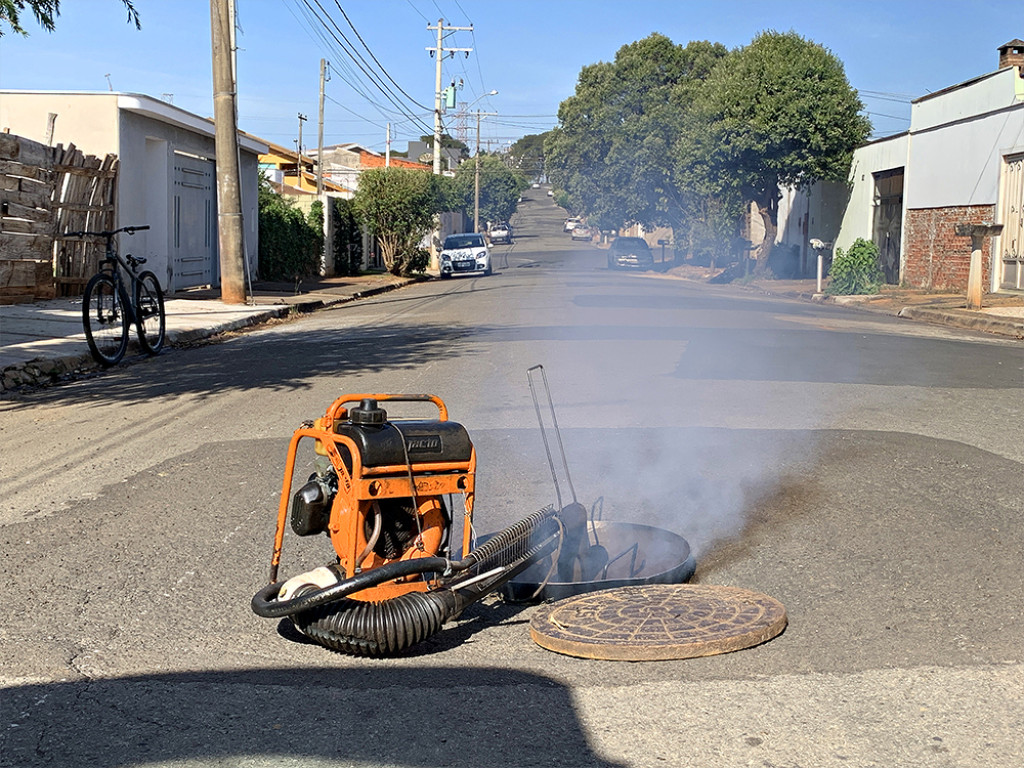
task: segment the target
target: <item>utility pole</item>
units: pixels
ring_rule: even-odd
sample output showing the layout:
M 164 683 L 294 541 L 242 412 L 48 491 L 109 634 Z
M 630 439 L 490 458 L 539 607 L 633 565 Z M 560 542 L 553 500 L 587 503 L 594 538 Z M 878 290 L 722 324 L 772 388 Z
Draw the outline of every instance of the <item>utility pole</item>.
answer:
M 324 110 L 325 86 L 327 67 L 327 61 L 322 58 L 320 62 L 319 103 L 318 138 L 317 173 L 317 185 L 316 190 L 318 199 L 322 198 L 323 190 L 323 162 L 322 158 L 323 152 Z
M 385 167 L 390 167 L 391 151 L 391 125 L 388 121 L 386 128 L 386 144 L 385 163 Z
M 472 31 L 474 26 L 464 27 L 445 26 L 443 19 L 439 19 L 436 27 L 428 25 L 427 29 L 431 31 L 437 30 L 437 43 L 436 48 L 426 48 L 436 59 L 435 82 L 435 114 L 433 156 L 433 175 L 441 175 L 441 146 L 442 124 L 441 118 L 442 110 L 442 59 L 446 51 L 452 55 L 456 52 L 464 52 L 468 56 L 473 48 L 444 48 L 443 40 L 445 32 L 466 31 Z
M 240 304 L 246 301 L 244 277 L 243 230 L 241 202 L 236 107 L 236 86 L 232 72 L 232 53 L 231 46 L 233 19 L 231 0 L 210 0 L 215 132 L 215 151 L 218 197 L 218 221 L 221 298 L 225 303 Z
M 307 117 L 301 113 L 298 113 L 299 126 L 298 130 L 297 151 L 297 166 L 296 170 L 297 176 L 297 188 L 301 189 L 302 167 L 302 136 L 303 124 L 307 119 Z
M 481 142 L 480 133 L 480 122 L 482 117 L 493 116 L 498 113 L 482 113 L 479 109 L 476 113 L 476 144 L 475 169 L 475 192 L 474 215 L 474 232 L 480 232 L 479 219 L 480 177 L 480 146 Z

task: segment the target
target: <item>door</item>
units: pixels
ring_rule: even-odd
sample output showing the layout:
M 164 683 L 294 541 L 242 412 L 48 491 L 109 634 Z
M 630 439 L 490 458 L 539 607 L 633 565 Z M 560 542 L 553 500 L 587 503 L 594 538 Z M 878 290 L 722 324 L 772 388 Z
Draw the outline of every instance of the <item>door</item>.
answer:
M 887 284 L 897 285 L 900 281 L 901 229 L 902 225 L 904 169 L 899 168 L 874 174 L 875 188 L 875 209 L 873 233 L 873 240 L 879 250 L 879 261 Z
M 215 232 L 216 196 L 214 162 L 201 157 L 175 152 L 174 165 L 172 255 L 172 285 L 174 290 L 216 284 L 219 278 Z
M 1024 289 L 1024 229 L 1024 171 L 1024 153 L 1006 157 L 1003 170 L 1003 181 L 1000 199 L 1000 221 L 1003 225 L 1003 230 L 999 239 L 1001 274 L 999 283 L 1001 289 L 1018 290 Z

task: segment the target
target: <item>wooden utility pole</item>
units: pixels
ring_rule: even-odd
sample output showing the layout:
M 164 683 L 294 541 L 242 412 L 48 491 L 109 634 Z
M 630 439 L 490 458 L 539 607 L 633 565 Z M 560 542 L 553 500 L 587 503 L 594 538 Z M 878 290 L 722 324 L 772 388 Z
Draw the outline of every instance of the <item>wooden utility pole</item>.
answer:
M 231 0 L 210 0 L 211 16 L 216 168 L 218 197 L 218 219 L 221 301 L 233 304 L 246 303 L 244 271 L 243 234 L 236 108 L 236 86 L 232 71 L 232 52 L 230 44 L 232 37 L 233 14 L 231 10 Z

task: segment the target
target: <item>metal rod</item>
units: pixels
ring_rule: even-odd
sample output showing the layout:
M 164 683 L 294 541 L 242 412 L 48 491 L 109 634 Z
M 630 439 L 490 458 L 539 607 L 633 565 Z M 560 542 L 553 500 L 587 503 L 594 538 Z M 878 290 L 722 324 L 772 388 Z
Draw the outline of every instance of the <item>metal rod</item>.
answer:
M 538 364 L 528 369 L 528 378 L 543 437 L 545 433 L 544 424 L 542 419 L 539 405 L 534 386 L 532 374 L 533 370 L 540 370 L 543 383 L 548 402 L 555 435 L 557 440 L 563 467 L 572 496 L 573 503 L 578 501 L 569 470 L 563 443 L 561 437 L 556 415 L 545 371 L 542 365 Z M 546 436 L 544 441 L 553 478 L 555 478 L 555 468 L 551 458 Z M 556 492 L 560 509 L 562 505 L 557 480 L 555 479 Z
M 561 495 L 554 463 L 552 458 L 545 428 L 531 373 L 536 367 L 528 369 L 528 380 L 540 428 L 541 435 L 555 490 L 558 508 L 562 509 Z

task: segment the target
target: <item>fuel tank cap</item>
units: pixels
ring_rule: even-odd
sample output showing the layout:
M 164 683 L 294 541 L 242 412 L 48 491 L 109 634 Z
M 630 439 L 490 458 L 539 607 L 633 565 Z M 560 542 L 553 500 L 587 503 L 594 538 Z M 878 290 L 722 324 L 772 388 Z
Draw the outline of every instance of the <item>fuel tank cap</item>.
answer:
M 365 398 L 361 400 L 360 405 L 350 410 L 349 417 L 350 422 L 359 426 L 374 426 L 379 427 L 387 424 L 387 411 L 380 407 L 375 398 Z

